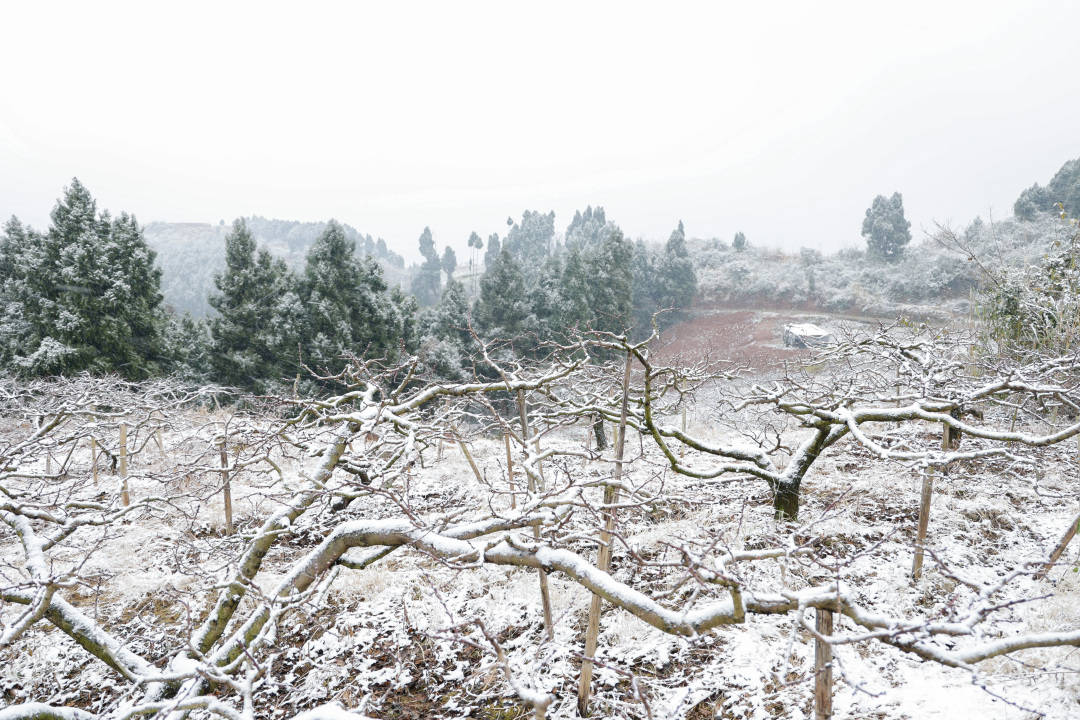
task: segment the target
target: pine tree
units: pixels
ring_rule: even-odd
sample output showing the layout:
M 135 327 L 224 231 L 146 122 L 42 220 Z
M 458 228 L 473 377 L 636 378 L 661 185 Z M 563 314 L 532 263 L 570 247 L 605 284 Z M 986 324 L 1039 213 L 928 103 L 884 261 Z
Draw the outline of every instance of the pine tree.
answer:
M 565 246 L 569 249 L 575 247 L 579 249 L 587 249 L 600 244 L 607 233 L 612 231 L 613 225 L 609 226 L 604 209 L 599 206 L 594 209 L 589 205 L 584 212 L 576 211 L 574 217 L 568 226 L 565 235 Z
M 187 384 L 200 385 L 210 381 L 211 355 L 211 344 L 212 340 L 207 322 L 201 319 L 194 319 L 186 312 L 181 318 L 171 314 L 167 320 L 164 335 L 167 355 L 169 359 L 167 370 L 171 376 Z
M 275 260 L 266 249 L 257 249 L 255 240 L 244 221 L 237 219 L 226 239 L 226 269 L 213 279 L 218 292 L 210 296 L 209 303 L 219 314 L 210 321 L 212 373 L 218 382 L 258 393 L 274 392 L 295 373 L 297 365 L 297 344 L 300 339 L 302 319 L 293 278 L 282 260 Z
M 462 381 L 466 376 L 468 349 L 473 343 L 469 328 L 469 308 L 464 287 L 460 282 L 452 280 L 447 283 L 439 303 L 434 307 L 424 312 L 422 323 L 424 328 L 420 346 L 420 355 L 429 372 L 437 378 L 453 381 Z
M 419 249 L 424 259 L 413 278 L 411 288 L 413 294 L 421 306 L 426 307 L 434 305 L 439 300 L 441 289 L 441 276 L 442 264 L 436 251 L 434 242 L 430 228 L 425 227 L 419 239 Z
M 350 353 L 362 357 L 395 357 L 400 339 L 399 320 L 378 263 L 371 256 L 358 261 L 355 254 L 355 244 L 346 238 L 341 226 L 332 220 L 309 250 L 302 288 L 302 297 L 306 311 L 304 356 L 314 368 L 335 371 L 343 362 L 342 356 Z
M 560 279 L 557 321 L 560 330 L 569 330 L 574 328 L 585 330 L 593 324 L 594 316 L 591 301 L 591 287 L 595 280 L 590 274 L 591 270 L 583 253 L 577 246 L 573 246 L 567 252 Z
M 686 244 L 684 227 L 681 221 L 672 233 L 659 260 L 656 275 L 657 288 L 655 292 L 660 308 L 677 311 L 666 318 L 666 324 L 684 315 L 691 303 L 697 287 L 697 277 Z
M 874 198 L 871 207 L 867 209 L 862 226 L 862 235 L 866 238 L 869 254 L 878 259 L 888 261 L 895 261 L 902 257 L 905 246 L 911 241 L 910 224 L 904 216 L 902 195 L 895 191 L 890 198 L 879 195 Z
M 511 226 L 503 243 L 503 248 L 510 252 L 523 268 L 538 268 L 551 251 L 555 234 L 554 225 L 555 216 L 553 211 L 546 214 L 525 210 L 521 222 Z
M 640 239 L 635 243 L 632 262 L 633 286 L 632 297 L 634 334 L 636 338 L 647 337 L 652 331 L 652 318 L 661 305 L 658 295 L 660 289 L 657 277 L 657 260 L 655 252 Z
M 593 329 L 623 334 L 632 325 L 633 248 L 617 227 L 613 232 L 608 233 L 597 248 L 586 255 L 592 280 L 590 284 L 589 303 L 595 314 Z
M 500 240 L 498 234 L 494 233 L 489 236 L 484 257 L 484 264 L 486 269 L 490 269 L 494 265 L 498 258 L 501 250 Z
M 73 180 L 51 213 L 52 224 L 44 236 L 22 227 L 15 218 L 6 225 L 2 263 L 6 277 L 3 297 L 7 318 L 0 333 L 1 352 L 16 371 L 30 376 L 82 372 L 115 372 L 137 380 L 157 372 L 163 359 L 160 272 L 154 266 L 154 254 L 147 246 L 135 218 L 125 213 L 113 221 L 107 213 L 98 214 L 95 200 L 77 178 Z
M 450 246 L 446 246 L 440 262 L 442 271 L 446 273 L 448 284 L 453 281 L 453 274 L 457 266 L 456 254 Z
M 482 278 L 480 296 L 475 305 L 473 315 L 476 322 L 486 333 L 488 337 L 513 338 L 523 331 L 530 311 L 526 297 L 526 287 L 525 278 L 521 267 L 511 254 L 504 248 Z

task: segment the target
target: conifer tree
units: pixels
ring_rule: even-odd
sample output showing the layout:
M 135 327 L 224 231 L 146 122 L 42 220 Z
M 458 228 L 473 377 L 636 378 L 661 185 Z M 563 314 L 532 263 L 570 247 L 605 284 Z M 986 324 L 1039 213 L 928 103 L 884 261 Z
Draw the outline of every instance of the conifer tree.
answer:
M 499 237 L 497 233 L 493 233 L 488 237 L 487 248 L 484 257 L 485 270 L 491 268 L 496 262 L 501 251 L 501 245 Z
M 554 212 L 544 213 L 526 210 L 523 214 L 521 222 L 511 226 L 503 243 L 503 248 L 509 251 L 523 268 L 538 268 L 551 251 L 555 233 L 554 226 Z
M 686 244 L 684 227 L 681 221 L 672 233 L 659 260 L 656 276 L 657 289 L 655 294 L 660 308 L 669 309 L 676 311 L 668 321 L 683 315 L 690 305 L 697 288 L 697 277 Z
M 632 324 L 633 248 L 616 226 L 594 250 L 586 254 L 588 270 L 592 280 L 590 284 L 589 303 L 594 312 L 593 329 L 619 333 L 627 331 Z
M 98 214 L 95 200 L 76 178 L 51 212 L 51 227 L 44 235 L 28 230 L 14 219 L 6 226 L 2 253 L 5 278 L 3 300 L 7 316 L 0 332 L 0 350 L 15 371 L 32 376 L 82 372 L 115 372 L 136 380 L 157 372 L 163 359 L 160 272 L 154 265 L 154 253 L 147 246 L 135 218 L 124 213 L 114 220 L 106 213 Z
M 634 246 L 632 265 L 633 283 L 632 297 L 634 336 L 638 338 L 647 337 L 652 331 L 652 319 L 654 314 L 661 306 L 658 296 L 659 284 L 657 277 L 657 260 L 655 252 L 639 239 Z
M 504 247 L 499 254 L 494 263 L 487 271 L 481 281 L 480 297 L 476 301 L 473 314 L 474 319 L 489 337 L 497 337 L 508 339 L 518 335 L 523 331 L 530 312 L 526 296 L 526 287 L 525 278 L 521 267 L 511 254 Z
M 872 257 L 890 262 L 898 260 L 903 255 L 904 249 L 911 239 L 910 224 L 905 217 L 902 196 L 898 191 L 888 198 L 880 194 L 874 198 L 871 207 L 867 209 L 862 226 L 862 235 L 867 239 L 868 251 Z
M 453 274 L 457 266 L 456 254 L 450 246 L 446 246 L 440 262 L 442 271 L 446 273 L 448 285 L 453 279 Z
M 243 219 L 236 221 L 226 239 L 226 269 L 213 280 L 218 291 L 209 298 L 210 305 L 219 313 L 210 322 L 212 373 L 218 382 L 259 393 L 272 392 L 294 374 L 297 366 L 297 344 L 300 338 L 302 320 L 293 277 L 282 260 L 275 260 L 266 249 L 257 249 L 255 240 Z
M 332 220 L 309 250 L 302 288 L 302 297 L 306 313 L 304 352 L 305 359 L 312 367 L 334 371 L 343 363 L 342 356 L 349 353 L 368 358 L 394 356 L 400 342 L 398 319 L 379 265 L 373 257 L 357 260 L 354 243 L 347 238 L 340 224 Z
M 591 286 L 595 279 L 590 276 L 591 271 L 583 252 L 575 245 L 570 248 L 563 264 L 560 280 L 557 323 L 562 331 L 576 328 L 584 330 L 591 326 L 594 316 L 591 304 Z
M 462 381 L 466 375 L 465 365 L 472 339 L 469 329 L 469 308 L 464 287 L 459 281 L 452 280 L 447 283 L 439 303 L 424 313 L 423 324 L 423 337 L 420 343 L 420 355 L 430 373 L 439 378 L 455 381 Z
M 430 228 L 425 227 L 419 239 L 419 249 L 424 259 L 412 281 L 411 289 L 419 304 L 424 307 L 432 306 L 439 300 L 441 288 L 441 276 L 442 264 L 438 255 Z

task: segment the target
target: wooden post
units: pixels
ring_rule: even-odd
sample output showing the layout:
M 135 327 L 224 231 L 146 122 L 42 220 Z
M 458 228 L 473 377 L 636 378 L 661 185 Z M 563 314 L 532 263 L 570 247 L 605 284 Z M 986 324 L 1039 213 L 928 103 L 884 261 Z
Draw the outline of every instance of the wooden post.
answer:
M 933 470 L 928 467 L 923 479 L 922 486 L 916 543 L 912 569 L 912 578 L 917 581 L 920 577 L 924 558 L 924 552 L 923 548 L 927 532 L 933 488 Z M 950 429 L 948 425 L 944 425 L 942 435 L 942 449 L 947 451 L 950 447 Z
M 224 508 L 226 523 L 226 534 L 231 536 L 234 532 L 232 513 L 232 505 L 230 481 L 228 470 L 228 459 L 227 452 L 226 439 L 223 435 L 219 443 L 220 457 L 220 461 L 222 469 L 224 504 Z
M 155 434 L 155 440 L 157 445 L 159 449 L 159 453 L 163 458 L 165 454 L 163 442 L 163 435 L 161 427 L 157 427 Z
M 546 635 L 548 640 L 552 640 L 554 636 L 552 611 L 547 574 L 541 567 L 538 572 Z M 521 425 L 523 449 L 528 454 L 528 445 L 529 435 L 526 402 L 523 390 L 517 390 L 517 401 Z M 529 491 L 537 490 L 532 476 L 526 469 Z M 533 525 L 533 538 L 539 542 L 540 538 L 540 531 L 538 525 Z M 538 490 L 543 491 L 542 486 Z
M 832 700 L 832 649 L 830 645 L 819 637 L 815 641 L 815 675 L 814 696 L 815 720 L 829 720 L 833 717 Z M 830 637 L 833 632 L 833 611 L 819 608 L 816 611 L 816 630 L 819 636 Z
M 121 501 L 123 506 L 130 506 L 130 500 L 127 475 L 127 427 L 126 422 L 121 422 L 119 430 L 120 436 L 119 440 L 120 468 L 122 479 Z
M 91 435 L 90 441 L 92 468 L 92 472 L 93 484 L 96 489 L 98 485 L 97 447 L 96 439 Z
M 687 418 L 685 404 L 681 411 L 681 432 L 685 435 L 687 428 Z M 685 442 L 680 442 L 679 452 L 679 456 L 683 458 L 685 451 Z
M 504 440 L 506 456 L 508 483 L 510 491 L 510 505 L 511 509 L 516 509 L 516 487 L 514 482 L 512 457 L 509 433 L 504 433 Z
M 613 483 L 604 488 L 604 508 L 602 512 L 604 523 L 600 536 L 600 545 L 598 553 L 598 569 L 604 572 L 609 571 L 612 552 L 611 546 L 617 511 L 612 507 L 618 503 L 619 493 L 617 485 L 621 480 L 625 441 L 626 422 L 628 413 L 628 399 L 629 383 L 633 356 L 628 351 L 623 380 L 623 392 L 620 421 L 615 450 L 616 461 L 613 473 Z M 599 622 L 601 611 L 601 596 L 592 594 L 585 640 L 585 646 L 578 691 L 579 695 L 578 704 L 579 714 L 586 717 L 589 713 L 589 703 L 591 695 L 591 682 L 593 670 L 593 663 L 598 643 Z
M 482 484 L 485 482 L 465 442 L 455 431 L 453 434 L 470 466 L 477 480 Z
M 1059 542 L 1051 554 L 1049 562 L 1042 567 L 1035 576 L 1035 579 L 1041 579 L 1045 577 L 1049 571 L 1057 562 L 1074 536 L 1076 535 L 1080 524 L 1080 515 L 1074 517 L 1069 526 Z

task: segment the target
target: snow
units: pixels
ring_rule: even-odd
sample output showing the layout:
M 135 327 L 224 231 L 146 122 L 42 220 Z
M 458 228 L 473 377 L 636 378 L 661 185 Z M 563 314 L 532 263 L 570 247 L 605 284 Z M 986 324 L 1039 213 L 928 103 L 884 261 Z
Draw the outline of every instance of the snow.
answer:
M 777 525 L 759 480 L 708 483 L 672 476 L 652 450 L 628 468 L 627 483 L 664 483 L 665 492 L 687 500 L 620 511 L 622 538 L 651 564 L 631 563 L 619 541 L 613 579 L 593 570 L 595 520 L 582 510 L 562 527 L 567 547 L 535 550 L 530 532 L 514 531 L 467 540 L 487 510 L 509 517 L 508 498 L 477 482 L 457 447 L 447 446 L 439 463 L 432 447 L 401 493 L 417 516 L 430 520 L 457 512 L 456 536 L 418 532 L 386 495 L 367 494 L 338 517 L 321 508 L 280 524 L 289 538 L 270 555 L 241 604 L 248 611 L 259 595 L 272 597 L 296 577 L 297 562 L 317 559 L 331 536 L 359 540 L 364 533 L 408 535 L 409 543 L 362 571 L 341 570 L 329 589 L 325 608 L 298 606 L 281 623 L 275 648 L 283 656 L 269 665 L 276 686 L 257 693 L 256 706 L 274 708 L 274 718 L 338 719 L 387 715 L 384 703 L 423 694 L 431 717 L 475 716 L 501 703 L 541 702 L 553 695 L 549 718 L 575 718 L 573 697 L 583 621 L 591 597 L 572 577 L 579 577 L 624 606 L 644 607 L 660 625 L 694 629 L 681 636 L 667 633 L 605 601 L 597 657 L 595 700 L 599 716 L 639 718 L 646 714 L 629 692 L 624 672 L 634 673 L 647 691 L 653 717 L 684 718 L 706 706 L 734 718 L 805 718 L 812 677 L 813 641 L 792 615 L 748 615 L 744 623 L 710 627 L 712 619 L 732 619 L 734 604 L 725 588 L 705 585 L 691 605 L 672 568 L 683 547 L 745 583 L 744 603 L 804 598 L 839 572 L 844 593 L 882 619 L 906 617 L 948 623 L 954 609 L 979 600 L 976 594 L 929 562 L 919 584 L 909 581 L 912 514 L 918 502 L 919 473 L 847 443 L 815 465 L 803 484 L 803 526 Z M 100 596 L 85 588 L 68 596 L 88 621 L 100 621 L 132 648 L 155 658 L 177 650 L 189 618 L 155 610 L 157 603 L 203 613 L 231 572 L 240 540 L 228 541 L 200 523 L 220 501 L 209 477 L 195 479 L 196 492 L 175 508 L 136 515 L 104 534 L 92 530 L 49 553 L 61 563 L 74 564 L 94 549 L 80 572 L 101 580 Z M 1017 657 L 1058 674 L 1035 674 L 1013 659 L 986 662 L 978 686 L 967 671 L 936 666 L 873 641 L 837 646 L 836 716 L 893 718 L 969 717 L 1026 718 L 1031 707 L 1054 719 L 1071 717 L 1079 694 L 1070 649 L 1036 649 Z M 1076 467 L 1068 451 L 1055 449 L 1043 453 L 1038 470 L 1009 474 L 993 461 L 952 470 L 937 480 L 928 539 L 935 553 L 969 583 L 991 583 L 1022 563 L 1043 558 L 1076 510 L 1071 488 Z M 53 698 L 59 683 L 67 698 L 93 698 L 95 713 L 120 696 L 116 675 L 42 623 L 10 650 L 0 650 L 0 697 L 15 702 Z M 1050 597 L 994 613 L 978 639 L 980 646 L 1017 633 L 1059 632 L 1080 627 L 1080 581 L 1061 569 L 1042 582 L 1021 578 L 1010 597 Z M 281 507 L 279 489 L 255 473 L 241 473 L 233 483 L 237 517 L 249 519 L 248 533 Z M 750 562 L 726 561 L 730 553 L 792 544 L 799 533 L 829 537 L 818 564 L 797 556 Z M 498 490 L 505 482 L 502 438 L 471 439 L 470 448 L 483 474 Z M 162 489 L 168 462 L 152 458 L 134 463 L 132 490 L 137 498 Z M 544 642 L 536 571 L 528 557 L 553 570 L 549 578 L 556 622 L 554 642 Z M 517 683 L 507 685 L 482 637 L 453 629 L 478 618 L 498 638 Z M 546 462 L 549 482 L 564 469 L 586 478 L 605 465 L 564 458 Z M 545 435 L 543 450 L 580 448 L 582 427 Z M 0 536 L 0 557 L 16 565 L 23 557 L 11 533 Z M 691 410 L 691 428 L 714 428 L 706 402 Z M 716 428 L 706 439 L 715 444 L 747 440 L 740 434 Z M 171 671 L 190 672 L 194 662 L 176 659 Z M 842 617 L 836 633 L 862 632 Z M 589 488 L 582 497 L 598 503 L 600 488 Z M 307 461 L 306 475 L 314 476 L 321 458 Z M 424 547 L 454 561 L 448 564 L 420 550 Z M 481 552 L 489 564 L 475 566 Z

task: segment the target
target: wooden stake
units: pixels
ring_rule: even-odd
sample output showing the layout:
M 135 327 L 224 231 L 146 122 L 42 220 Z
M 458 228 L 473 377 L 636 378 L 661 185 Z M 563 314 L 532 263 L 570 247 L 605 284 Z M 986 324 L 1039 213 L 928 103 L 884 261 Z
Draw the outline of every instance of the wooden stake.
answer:
M 163 435 L 162 430 L 159 426 L 156 430 L 155 437 L 156 443 L 159 449 L 159 453 L 163 458 L 165 454 L 163 442 Z
M 628 411 L 628 394 L 633 355 L 628 352 L 623 379 L 623 392 L 620 421 L 615 450 L 616 461 L 613 473 L 613 483 L 604 488 L 603 529 L 600 534 L 600 543 L 597 566 L 603 573 L 610 569 L 612 537 L 616 519 L 615 506 L 619 498 L 618 484 L 621 480 L 625 441 L 625 434 Z M 601 596 L 592 594 L 586 633 L 584 655 L 578 689 L 579 696 L 578 703 L 579 714 L 586 717 L 589 713 L 589 703 L 591 695 L 591 682 L 593 670 L 593 663 L 598 643 L 599 622 L 601 611 Z
M 923 479 L 922 486 L 916 543 L 912 569 L 912 578 L 917 581 L 920 577 L 924 558 L 924 552 L 923 547 L 927 533 L 930 509 L 932 499 L 934 471 L 928 467 Z M 948 425 L 944 425 L 942 435 L 942 450 L 950 450 L 950 429 Z
M 681 411 L 681 432 L 685 435 L 687 428 L 687 421 L 686 410 L 685 405 Z M 683 458 L 685 451 L 685 443 L 680 442 L 679 451 L 679 456 Z
M 92 461 L 92 472 L 93 484 L 95 488 L 99 485 L 98 484 L 97 448 L 96 439 L 91 436 L 90 442 Z
M 123 506 L 130 506 L 130 500 L 127 475 L 127 427 L 126 423 L 121 423 L 119 428 L 120 436 L 119 442 L 120 464 L 120 470 L 122 478 L 122 485 L 121 500 Z
M 516 487 L 514 482 L 512 457 L 509 433 L 504 433 L 504 440 L 506 456 L 508 483 L 510 491 L 510 503 L 511 509 L 516 509 Z
M 220 456 L 220 461 L 222 469 L 224 504 L 224 508 L 226 523 L 226 534 L 231 536 L 234 532 L 232 513 L 232 504 L 230 480 L 228 470 L 228 460 L 226 442 L 226 438 L 222 437 L 219 444 Z
M 466 444 L 460 436 L 455 432 L 453 433 L 477 480 L 482 484 L 485 482 Z
M 547 574 L 541 567 L 538 572 L 546 636 L 548 640 L 552 640 L 554 636 L 552 611 Z M 517 401 L 522 431 L 523 449 L 527 454 L 529 434 L 526 404 L 524 392 L 520 389 L 517 394 Z M 532 475 L 526 470 L 529 490 L 534 492 L 537 488 Z M 538 525 L 533 525 L 533 536 L 535 540 L 540 541 L 540 531 Z M 538 490 L 543 491 L 542 486 Z
M 1035 576 L 1035 579 L 1041 579 L 1045 577 L 1049 571 L 1057 562 L 1074 536 L 1076 535 L 1080 524 L 1080 514 L 1071 521 L 1069 526 L 1059 542 L 1051 554 L 1049 561 Z
M 818 637 L 815 641 L 815 677 L 814 696 L 815 720 L 829 720 L 833 717 L 832 700 L 832 646 Z M 816 630 L 819 636 L 830 637 L 833 632 L 833 611 L 819 608 L 816 612 Z

